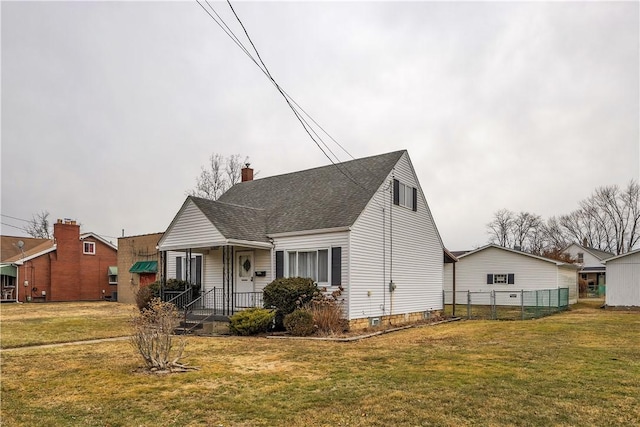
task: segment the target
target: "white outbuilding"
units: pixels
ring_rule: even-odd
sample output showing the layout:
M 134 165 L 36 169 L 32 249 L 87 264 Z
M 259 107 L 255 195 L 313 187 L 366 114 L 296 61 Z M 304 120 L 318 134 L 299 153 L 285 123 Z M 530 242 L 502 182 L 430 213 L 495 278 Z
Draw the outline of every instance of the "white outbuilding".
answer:
M 607 290 L 605 300 L 606 306 L 633 307 L 640 307 L 640 249 L 606 259 L 605 261 L 607 270 Z
M 445 275 L 444 279 L 445 295 L 445 303 L 450 304 L 455 289 L 457 303 L 461 302 L 465 293 L 474 293 L 478 295 L 494 293 L 497 305 L 521 305 L 520 297 L 521 292 L 545 290 L 568 289 L 568 304 L 576 304 L 578 297 L 577 271 L 579 267 L 575 265 L 492 244 L 467 252 L 454 252 L 458 259 L 457 263 L 445 264 Z

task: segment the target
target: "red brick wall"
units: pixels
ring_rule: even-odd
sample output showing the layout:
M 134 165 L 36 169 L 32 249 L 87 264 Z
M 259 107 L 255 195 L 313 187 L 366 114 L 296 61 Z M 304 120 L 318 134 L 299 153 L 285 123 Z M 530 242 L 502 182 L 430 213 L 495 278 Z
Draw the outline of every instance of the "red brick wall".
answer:
M 73 222 L 58 222 L 54 224 L 54 237 L 57 245 L 56 254 L 56 259 L 52 260 L 51 273 L 51 292 L 49 300 L 54 301 L 74 301 L 81 300 L 80 286 L 81 282 L 80 275 L 80 258 L 82 254 L 82 243 L 80 240 L 80 226 Z
M 111 292 L 108 277 L 108 266 L 117 266 L 117 252 L 113 249 L 96 239 L 90 237 L 83 239 L 83 242 L 95 242 L 95 255 L 81 253 L 80 266 L 80 300 L 97 300 L 102 299 L 106 296 L 111 296 Z
M 108 266 L 117 266 L 117 251 L 94 238 L 90 237 L 80 240 L 80 227 L 74 222 L 64 222 L 54 223 L 54 235 L 57 247 L 56 254 L 51 261 L 51 288 L 48 294 L 47 301 L 54 301 L 102 300 L 105 295 L 110 295 L 110 289 L 108 281 Z M 95 242 L 95 254 L 83 254 L 83 248 L 84 242 Z
M 36 297 L 41 297 L 44 290 L 48 301 L 51 289 L 51 262 L 50 260 L 54 253 L 49 253 L 25 262 L 24 265 L 18 267 L 18 281 L 17 285 L 18 299 L 23 302 L 27 301 L 27 296 Z M 25 279 L 28 283 L 28 286 L 24 286 Z

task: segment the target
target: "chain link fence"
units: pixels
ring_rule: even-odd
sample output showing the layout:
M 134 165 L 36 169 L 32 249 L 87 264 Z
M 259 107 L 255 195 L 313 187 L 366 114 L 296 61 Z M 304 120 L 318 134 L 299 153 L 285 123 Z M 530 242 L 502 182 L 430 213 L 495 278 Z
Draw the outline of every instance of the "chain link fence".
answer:
M 523 290 L 503 291 L 492 290 L 488 292 L 474 291 L 456 291 L 454 296 L 453 291 L 443 291 L 443 298 L 445 315 L 471 319 L 512 320 L 522 320 L 542 317 L 568 309 L 569 305 L 569 288 L 559 288 L 557 289 L 536 290 L 528 291 Z

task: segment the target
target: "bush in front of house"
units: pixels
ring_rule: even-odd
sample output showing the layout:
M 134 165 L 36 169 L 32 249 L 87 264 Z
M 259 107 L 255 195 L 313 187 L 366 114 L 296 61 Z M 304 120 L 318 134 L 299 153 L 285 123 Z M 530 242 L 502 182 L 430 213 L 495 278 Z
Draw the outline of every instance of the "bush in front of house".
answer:
M 231 334 L 245 336 L 254 335 L 267 332 L 271 328 L 275 314 L 274 310 L 271 310 L 263 308 L 250 308 L 236 313 L 229 318 L 230 324 L 229 326 Z
M 276 311 L 275 317 L 276 329 L 281 330 L 284 328 L 283 320 L 285 316 L 293 311 L 306 305 L 316 295 L 320 292 L 312 279 L 308 278 L 295 277 L 293 278 L 280 278 L 273 281 L 266 286 L 263 291 L 264 308 L 274 308 Z
M 294 336 L 307 336 L 311 335 L 315 332 L 316 328 L 313 315 L 308 309 L 297 309 L 286 315 L 283 320 L 284 326 L 287 332 Z
M 343 317 L 343 305 L 344 301 L 342 297 L 343 288 L 341 286 L 329 295 L 321 292 L 314 296 L 311 301 L 307 304 L 307 308 L 312 315 L 314 324 L 318 333 L 322 335 L 334 335 L 342 333 L 348 330 L 348 323 Z
M 141 312 L 145 309 L 149 308 L 152 300 L 154 296 L 152 289 L 148 286 L 143 286 L 138 289 L 135 293 L 135 298 L 137 307 Z

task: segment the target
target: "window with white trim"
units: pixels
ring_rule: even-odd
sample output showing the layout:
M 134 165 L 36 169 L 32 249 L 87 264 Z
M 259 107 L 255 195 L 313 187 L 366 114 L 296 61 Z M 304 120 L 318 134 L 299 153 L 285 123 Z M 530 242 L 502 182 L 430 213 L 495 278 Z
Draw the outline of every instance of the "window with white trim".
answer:
M 399 186 L 399 205 L 406 207 L 413 210 L 413 187 L 400 183 Z
M 320 284 L 328 284 L 330 275 L 329 249 L 320 249 L 318 250 L 292 251 L 287 251 L 287 277 L 299 277 L 310 278 Z
M 95 242 L 92 242 L 86 241 L 84 242 L 83 243 L 83 254 L 88 254 L 95 255 L 96 251 L 96 249 Z
M 508 274 L 504 273 L 497 274 L 487 274 L 487 284 L 506 285 L 511 285 L 515 284 L 515 274 L 511 273 Z
M 417 188 L 403 183 L 396 179 L 393 179 L 393 203 L 396 205 L 408 208 L 414 211 L 418 210 L 417 209 Z

